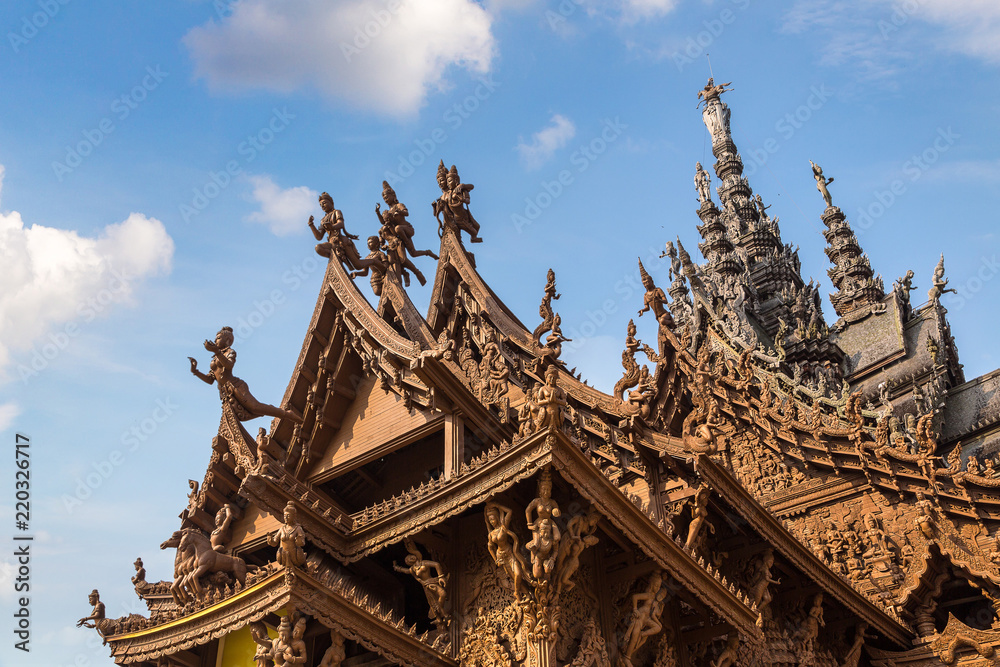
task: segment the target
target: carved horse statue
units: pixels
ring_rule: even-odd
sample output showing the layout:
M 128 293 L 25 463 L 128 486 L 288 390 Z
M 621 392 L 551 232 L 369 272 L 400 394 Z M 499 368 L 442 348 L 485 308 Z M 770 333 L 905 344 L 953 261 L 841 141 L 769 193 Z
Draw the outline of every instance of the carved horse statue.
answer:
M 161 549 L 176 548 L 174 580 L 170 590 L 175 602 L 181 606 L 204 594 L 204 588 L 199 580 L 202 576 L 216 572 L 230 572 L 242 586 L 246 583 L 247 566 L 241 558 L 220 553 L 213 549 L 209 537 L 196 529 L 189 528 L 175 531 L 170 538 L 161 544 Z

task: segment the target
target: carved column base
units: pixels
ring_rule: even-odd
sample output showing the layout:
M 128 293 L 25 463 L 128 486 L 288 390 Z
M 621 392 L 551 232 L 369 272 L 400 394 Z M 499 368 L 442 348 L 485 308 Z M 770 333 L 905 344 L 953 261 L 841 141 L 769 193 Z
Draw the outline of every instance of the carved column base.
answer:
M 525 667 L 556 667 L 557 663 L 556 658 L 556 647 L 555 642 L 547 639 L 529 639 L 527 643 L 527 657 L 524 663 Z

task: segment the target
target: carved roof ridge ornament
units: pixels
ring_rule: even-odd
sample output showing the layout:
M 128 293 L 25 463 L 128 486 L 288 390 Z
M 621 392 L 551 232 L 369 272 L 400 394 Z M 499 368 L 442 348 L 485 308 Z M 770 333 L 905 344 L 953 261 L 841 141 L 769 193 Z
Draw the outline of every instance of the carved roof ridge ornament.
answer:
M 553 299 L 558 300 L 561 295 L 557 293 L 555 273 L 552 268 L 548 268 L 546 283 L 544 290 L 544 294 L 539 309 L 539 314 L 543 321 L 536 327 L 532 334 L 532 337 L 537 343 L 542 335 L 552 330 L 554 315 L 551 303 Z

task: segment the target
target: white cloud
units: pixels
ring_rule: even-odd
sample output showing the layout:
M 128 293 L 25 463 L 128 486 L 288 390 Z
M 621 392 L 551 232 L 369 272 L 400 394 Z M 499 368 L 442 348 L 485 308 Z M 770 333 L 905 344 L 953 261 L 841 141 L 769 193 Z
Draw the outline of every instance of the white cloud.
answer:
M 665 15 L 673 10 L 678 5 L 678 0 L 623 0 L 622 5 L 623 16 L 627 20 L 634 20 L 655 18 Z
M 74 231 L 36 225 L 26 227 L 19 212 L 0 213 L 0 264 L 4 269 L 0 274 L 0 375 L 4 375 L 12 350 L 26 350 L 44 338 L 46 343 L 55 343 L 51 337 L 66 339 L 66 326 L 72 324 L 76 333 L 88 322 L 108 314 L 115 304 L 129 301 L 138 283 L 149 276 L 169 272 L 174 246 L 161 221 L 134 212 L 123 222 L 106 226 L 98 237 L 84 237 Z
M 276 236 L 284 236 L 305 230 L 308 217 L 317 207 L 319 193 L 304 186 L 281 189 L 269 175 L 257 175 L 248 177 L 253 187 L 252 198 L 259 206 L 259 210 L 248 216 L 248 221 L 267 225 Z
M 1000 4 L 994 0 L 965 0 L 958 2 L 951 0 L 921 0 L 916 6 L 915 15 L 922 20 L 942 26 L 946 30 L 939 41 L 941 45 L 947 49 L 982 59 L 994 64 L 1000 64 Z
M 0 433 L 6 430 L 12 425 L 14 420 L 21 412 L 21 408 L 16 404 L 12 402 L 0 404 Z
M 575 135 L 576 131 L 575 126 L 571 120 L 559 114 L 554 114 L 549 125 L 532 135 L 531 141 L 527 143 L 520 139 L 516 149 L 528 170 L 538 169 L 553 156 L 555 152 L 566 145 Z
M 194 58 L 196 76 L 205 78 L 211 88 L 225 90 L 267 89 L 283 92 L 311 86 L 328 96 L 360 108 L 396 116 L 415 113 L 431 91 L 447 88 L 446 73 L 454 65 L 479 74 L 488 73 L 495 49 L 490 12 L 472 0 L 400 0 L 398 11 L 390 12 L 383 1 L 371 0 L 242 0 L 232 5 L 232 14 L 219 22 L 213 20 L 188 32 L 183 41 Z

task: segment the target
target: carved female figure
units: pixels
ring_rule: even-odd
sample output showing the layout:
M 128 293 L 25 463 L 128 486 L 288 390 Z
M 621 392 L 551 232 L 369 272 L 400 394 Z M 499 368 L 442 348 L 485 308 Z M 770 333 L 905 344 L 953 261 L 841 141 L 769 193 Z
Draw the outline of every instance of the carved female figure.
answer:
M 536 430 L 544 430 L 548 428 L 560 428 L 562 424 L 561 410 L 568 405 L 565 391 L 557 386 L 558 372 L 557 366 L 549 366 L 545 373 L 546 384 L 537 390 L 536 400 L 539 410 L 536 425 Z
M 516 599 L 521 600 L 524 594 L 523 583 L 527 566 L 518 550 L 519 546 L 517 535 L 509 528 L 512 509 L 491 501 L 485 506 L 485 518 L 488 530 L 488 549 L 496 565 L 504 570 L 512 582 L 513 590 Z
M 601 517 L 595 510 L 591 510 L 587 515 L 578 515 L 571 518 L 568 523 L 567 532 L 562 541 L 556 566 L 559 573 L 559 581 L 557 585 L 557 592 L 572 590 L 575 586 L 572 577 L 579 568 L 580 564 L 580 556 L 587 547 L 595 545 L 599 542 L 598 538 L 593 534 Z
M 403 542 L 408 553 L 404 560 L 407 567 L 403 568 L 394 564 L 394 571 L 411 574 L 423 587 L 430 608 L 428 617 L 437 623 L 447 625 L 449 618 L 447 600 L 448 596 L 447 587 L 449 575 L 445 574 L 439 562 L 424 559 L 422 554 L 411 540 L 407 539 Z
M 218 511 L 215 518 L 215 527 L 211 534 L 210 541 L 213 549 L 224 554 L 226 550 L 225 546 L 230 538 L 230 527 L 234 517 L 234 513 L 230 504 L 226 503 Z
M 319 197 L 319 202 L 324 215 L 318 228 L 314 225 L 314 217 L 310 216 L 307 224 L 317 240 L 322 241 L 325 235 L 328 240 L 317 245 L 315 249 L 318 254 L 331 259 L 335 256 L 350 267 L 356 270 L 361 268 L 358 264 L 360 256 L 352 241 L 359 238 L 346 232 L 343 214 L 334 205 L 332 198 L 328 193 L 324 192 Z
M 434 212 L 436 217 L 443 213 L 445 225 L 451 224 L 458 230 L 463 230 L 469 233 L 471 243 L 477 243 L 483 241 L 478 235 L 481 226 L 474 218 L 469 209 L 470 197 L 469 192 L 475 187 L 471 184 L 461 183 L 456 166 L 452 165 L 450 170 L 445 168 L 443 161 L 438 165 L 437 180 L 442 192 L 441 196 L 434 204 Z
M 821 194 L 827 206 L 828 207 L 832 207 L 832 197 L 827 186 L 834 181 L 834 178 L 825 178 L 822 168 L 810 160 L 813 174 L 817 184 L 817 188 Z
M 257 646 L 255 654 L 253 659 L 255 663 L 256 667 L 269 667 L 269 662 L 271 662 L 271 658 L 273 643 L 268 634 L 267 627 L 263 621 L 257 621 L 250 624 L 251 637 Z
M 278 632 L 278 638 L 272 642 L 272 652 L 271 657 L 274 662 L 275 667 L 292 667 L 304 664 L 307 658 L 307 648 L 303 639 L 306 623 L 306 617 L 300 618 L 293 629 L 288 615 L 281 617 Z
M 550 469 L 546 468 L 541 474 L 538 484 L 538 495 L 527 507 L 525 511 L 527 525 L 534 537 L 526 546 L 531 555 L 533 577 L 540 581 L 549 577 L 554 569 L 561 533 L 552 519 L 561 515 L 556 501 L 551 498 L 552 486 Z M 536 514 L 533 522 L 532 512 Z
M 696 493 L 692 510 L 693 518 L 688 531 L 685 548 L 689 550 L 696 548 L 700 542 L 701 532 L 703 527 L 706 523 L 709 514 L 708 509 L 708 503 L 711 490 L 706 484 L 700 487 Z M 714 533 L 714 528 L 709 524 L 709 529 Z
M 244 421 L 264 416 L 289 419 L 296 423 L 302 423 L 301 418 L 291 412 L 258 401 L 250 392 L 246 382 L 233 375 L 233 369 L 236 359 L 236 352 L 231 347 L 234 341 L 233 331 L 231 327 L 223 327 L 218 333 L 214 342 L 206 340 L 204 344 L 205 349 L 213 353 L 208 374 L 200 372 L 197 367 L 197 361 L 189 356 L 192 374 L 207 384 L 217 383 L 220 397 L 224 403 L 228 403 L 239 420 Z
M 651 575 L 646 591 L 632 595 L 633 612 L 631 620 L 624 637 L 622 654 L 629 666 L 635 653 L 646 641 L 650 636 L 654 636 L 660 633 L 663 627 L 660 620 L 667 591 L 662 585 L 662 575 L 658 570 Z

